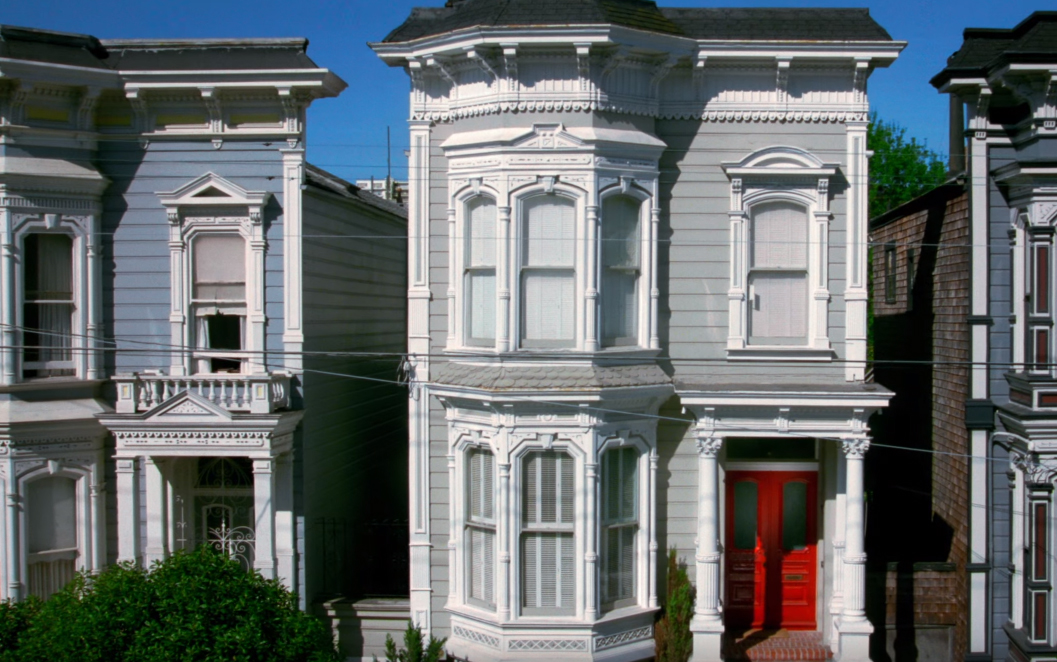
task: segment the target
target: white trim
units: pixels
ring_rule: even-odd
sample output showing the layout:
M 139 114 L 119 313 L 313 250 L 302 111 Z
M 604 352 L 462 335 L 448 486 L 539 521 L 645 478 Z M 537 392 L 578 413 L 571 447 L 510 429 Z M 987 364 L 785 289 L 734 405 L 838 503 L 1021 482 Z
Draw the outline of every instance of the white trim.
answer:
M 737 461 L 735 462 L 726 462 L 724 466 L 725 470 L 732 471 L 738 470 L 749 471 L 820 471 L 820 461 L 783 461 L 765 462 Z

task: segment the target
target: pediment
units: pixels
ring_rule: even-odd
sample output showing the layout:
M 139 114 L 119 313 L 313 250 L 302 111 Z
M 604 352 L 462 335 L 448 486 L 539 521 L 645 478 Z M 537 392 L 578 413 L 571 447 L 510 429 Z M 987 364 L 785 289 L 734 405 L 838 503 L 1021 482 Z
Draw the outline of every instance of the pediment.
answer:
M 783 174 L 831 176 L 835 174 L 839 164 L 826 163 L 810 152 L 797 147 L 787 146 L 772 146 L 755 151 L 737 162 L 727 162 L 722 165 L 729 176 L 740 176 L 758 174 L 779 175 Z
M 532 130 L 513 142 L 512 147 L 519 149 L 560 149 L 579 148 L 584 146 L 584 141 L 566 130 L 562 123 L 556 124 L 534 124 Z
M 232 414 L 205 398 L 196 394 L 185 391 L 169 398 L 144 414 L 144 421 L 162 423 L 191 423 L 195 424 L 228 422 L 232 422 Z
M 272 195 L 268 192 L 248 190 L 214 173 L 209 172 L 185 184 L 174 191 L 158 193 L 158 197 L 164 206 L 171 209 L 177 209 L 184 207 L 229 205 L 247 207 L 258 213 Z

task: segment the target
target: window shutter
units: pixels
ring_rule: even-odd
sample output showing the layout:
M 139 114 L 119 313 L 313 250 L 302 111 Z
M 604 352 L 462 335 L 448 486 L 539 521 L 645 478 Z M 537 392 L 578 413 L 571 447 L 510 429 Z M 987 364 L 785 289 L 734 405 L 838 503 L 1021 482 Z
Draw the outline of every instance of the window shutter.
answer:
M 222 234 L 205 234 L 197 237 L 193 243 L 193 253 L 194 299 L 201 301 L 245 301 L 245 241 L 240 235 Z
M 808 221 L 805 209 L 792 203 L 778 202 L 761 205 L 753 210 L 752 237 L 752 268 L 761 268 L 807 269 L 808 241 Z

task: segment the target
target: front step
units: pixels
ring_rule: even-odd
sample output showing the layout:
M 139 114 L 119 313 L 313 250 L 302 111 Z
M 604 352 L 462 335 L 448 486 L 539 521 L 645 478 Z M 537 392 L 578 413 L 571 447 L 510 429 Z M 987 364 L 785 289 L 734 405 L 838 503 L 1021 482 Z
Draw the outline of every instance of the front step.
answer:
M 824 662 L 833 658 L 832 652 L 822 644 L 822 634 L 818 632 L 792 631 L 782 630 L 752 630 L 741 632 L 727 632 L 724 659 L 734 661 L 779 661 L 783 662 L 800 661 Z

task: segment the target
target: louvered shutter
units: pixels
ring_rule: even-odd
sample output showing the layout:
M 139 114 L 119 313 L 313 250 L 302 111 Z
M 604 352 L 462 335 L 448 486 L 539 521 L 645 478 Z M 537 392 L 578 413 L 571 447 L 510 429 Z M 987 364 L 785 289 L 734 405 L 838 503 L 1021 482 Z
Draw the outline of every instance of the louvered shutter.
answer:
M 620 344 L 620 340 L 633 341 L 637 333 L 637 285 L 639 273 L 640 233 L 639 202 L 621 195 L 605 199 L 603 204 L 601 229 L 602 249 L 602 287 L 603 339 L 607 345 Z
M 557 196 L 550 195 L 535 198 L 527 202 L 522 232 L 523 237 L 521 289 L 522 337 L 527 344 L 538 343 L 545 346 L 567 346 L 572 344 L 575 332 L 575 208 L 571 202 Z
M 479 197 L 474 199 L 468 207 L 466 237 L 466 286 L 465 290 L 467 326 L 471 340 L 493 342 L 495 337 L 496 283 L 495 269 L 496 265 L 496 207 L 491 199 Z
M 574 523 L 575 490 L 574 461 L 568 454 L 557 452 L 537 452 L 529 454 L 524 461 L 522 499 L 523 525 L 521 558 L 522 562 L 522 604 L 528 614 L 552 614 L 571 613 L 574 607 L 575 587 L 575 540 L 572 531 Z
M 490 451 L 478 449 L 469 454 L 467 538 L 467 557 L 468 597 L 470 601 L 494 609 L 495 545 L 494 492 L 494 456 Z
M 778 202 L 761 205 L 752 211 L 751 271 L 748 278 L 749 292 L 749 330 L 750 342 L 761 344 L 794 344 L 806 341 L 808 316 L 808 218 L 805 209 L 791 203 Z

